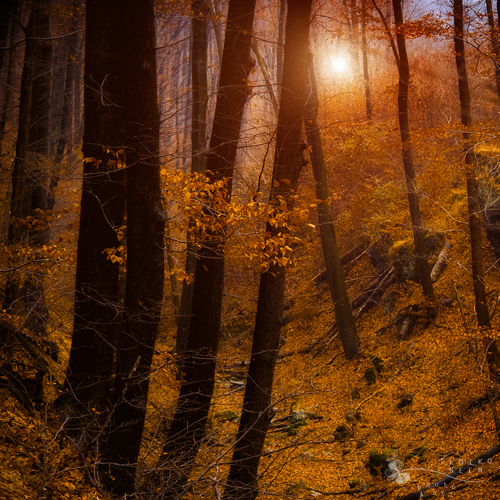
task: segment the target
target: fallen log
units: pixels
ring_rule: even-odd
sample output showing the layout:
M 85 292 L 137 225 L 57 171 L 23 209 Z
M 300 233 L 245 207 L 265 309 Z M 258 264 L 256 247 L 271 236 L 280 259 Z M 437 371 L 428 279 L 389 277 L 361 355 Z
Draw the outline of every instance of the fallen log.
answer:
M 357 261 L 366 251 L 368 247 L 368 241 L 364 241 L 345 253 L 341 258 L 341 264 L 344 269 L 344 273 L 347 274 L 355 265 Z M 325 269 L 318 274 L 314 279 L 314 285 L 319 286 L 327 281 L 327 270 Z
M 442 249 L 439 254 L 435 264 L 431 272 L 431 278 L 432 282 L 435 282 L 445 269 L 447 265 L 447 260 L 448 254 L 452 247 L 449 242 L 445 241 Z
M 354 314 L 356 319 L 361 315 L 376 305 L 389 286 L 396 282 L 396 276 L 394 270 L 394 266 L 390 268 L 385 268 L 379 275 L 374 282 L 372 282 L 366 290 L 352 302 L 352 307 L 356 310 Z

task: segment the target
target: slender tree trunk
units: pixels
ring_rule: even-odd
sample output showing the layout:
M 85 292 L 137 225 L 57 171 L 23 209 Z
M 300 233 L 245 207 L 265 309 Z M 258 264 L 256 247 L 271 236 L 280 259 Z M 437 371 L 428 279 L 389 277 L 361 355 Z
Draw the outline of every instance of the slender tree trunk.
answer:
M 192 6 L 193 11 L 192 24 L 192 49 L 191 58 L 192 80 L 192 126 L 191 130 L 192 158 L 191 172 L 196 173 L 203 173 L 206 169 L 206 153 L 207 133 L 206 128 L 208 97 L 208 88 L 207 77 L 208 67 L 207 63 L 208 51 L 207 22 L 208 9 L 204 0 L 196 0 Z M 187 344 L 194 287 L 194 280 L 190 282 L 183 282 L 177 325 L 176 349 L 178 355 L 183 356 L 185 352 Z M 189 275 L 194 275 L 196 267 L 196 247 L 189 239 L 187 243 L 185 270 Z
M 318 99 L 313 60 L 311 55 L 309 66 L 309 75 L 311 88 L 310 95 L 310 100 L 305 121 L 308 141 L 312 148 L 311 157 L 318 201 L 318 215 L 321 239 L 330 290 L 335 311 L 339 334 L 346 357 L 350 359 L 360 356 L 359 341 L 355 325 L 350 301 L 346 289 L 344 275 L 336 240 L 335 229 L 329 203 L 330 194 L 320 132 L 317 120 Z
M 80 430 L 83 434 L 91 432 L 94 419 L 101 420 L 109 406 L 111 379 L 114 369 L 116 339 L 120 326 L 120 312 L 118 305 L 119 265 L 106 258 L 105 248 L 115 248 L 119 246 L 116 229 L 122 225 L 124 206 L 124 171 L 119 169 L 120 151 L 124 146 L 124 110 L 122 59 L 122 46 L 120 34 L 120 2 L 116 0 L 88 0 L 86 6 L 85 89 L 84 101 L 85 113 L 85 126 L 82 150 L 84 155 L 82 196 L 77 255 L 73 335 L 65 386 L 72 412 L 77 416 L 76 426 L 85 425 Z
M 373 108 L 371 97 L 371 91 L 369 74 L 368 55 L 368 50 L 366 35 L 366 8 L 367 10 L 366 0 L 361 0 L 361 25 L 362 29 L 361 38 L 361 45 L 363 65 L 363 69 L 365 92 L 366 112 L 368 120 L 372 118 Z
M 9 245 L 13 245 L 26 242 L 28 234 L 28 225 L 19 223 L 31 214 L 31 185 L 27 159 L 28 154 L 32 95 L 33 80 L 35 72 L 35 52 L 36 48 L 35 37 L 35 30 L 37 26 L 39 14 L 35 4 L 31 8 L 31 13 L 26 32 L 26 43 L 23 69 L 21 83 L 21 88 L 18 123 L 18 132 L 16 144 L 16 152 L 12 169 L 12 188 L 10 202 L 10 210 L 8 240 Z M 7 276 L 4 296 L 3 309 L 9 311 L 20 297 L 20 286 L 18 273 L 14 271 Z M 15 267 L 17 263 L 11 261 L 11 267 Z M 2 330 L 2 336 L 6 333 Z
M 282 84 L 283 72 L 284 37 L 285 33 L 285 18 L 287 6 L 287 0 L 280 0 L 280 4 L 278 26 L 278 34 L 277 57 L 277 84 L 279 89 Z M 278 89 L 278 100 L 280 94 Z
M 72 137 L 72 106 L 74 94 L 75 78 L 75 54 L 77 39 L 77 35 L 73 34 L 68 37 L 68 43 L 69 45 L 65 67 L 65 78 L 63 96 L 63 102 L 61 112 L 59 130 L 59 138 L 57 143 L 54 161 L 54 169 L 52 173 L 48 190 L 48 208 L 53 210 L 55 203 L 56 189 L 59 182 L 59 173 L 58 169 L 68 149 L 68 143 Z M 72 22 L 71 31 L 76 31 L 76 22 Z
M 12 0 L 3 0 L 2 6 L 0 8 L 0 73 L 3 71 L 4 57 L 7 52 L 7 48 L 9 36 L 9 29 L 10 21 L 15 2 Z
M 30 177 L 32 185 L 30 215 L 35 215 L 36 210 L 47 211 L 47 199 L 48 179 L 51 173 L 50 152 L 50 101 L 52 76 L 51 72 L 52 62 L 52 43 L 50 39 L 50 18 L 47 10 L 48 0 L 38 1 L 37 12 L 38 25 L 35 30 L 35 71 L 32 89 L 32 103 L 30 111 L 30 118 L 31 124 L 29 133 Z M 49 232 L 46 228 L 41 230 L 29 230 L 30 243 L 37 245 L 44 245 L 48 243 Z
M 497 90 L 497 94 L 500 104 L 500 69 L 498 32 L 498 28 L 495 22 L 492 4 L 492 0 L 486 0 L 487 15 L 490 33 L 490 38 L 493 61 L 494 61 L 495 79 Z
M 17 14 L 19 6 L 16 9 L 13 1 L 7 1 L 3 10 L 0 14 L 1 19 L 0 26 L 0 43 L 6 50 L 0 50 L 0 73 L 3 69 L 3 63 L 4 53 L 8 54 L 8 61 L 6 71 L 6 83 L 4 93 L 4 100 L 2 108 L 2 113 L 0 119 L 0 166 L 3 162 L 2 157 L 4 135 L 9 111 L 10 100 L 12 95 L 12 77 L 14 72 L 14 68 L 15 56 L 14 58 L 15 37 L 19 31 L 18 24 L 10 19 L 15 9 Z
M 35 30 L 35 72 L 32 87 L 32 103 L 30 111 L 29 152 L 30 161 L 29 174 L 31 186 L 27 195 L 31 197 L 30 216 L 42 218 L 42 214 L 47 210 L 47 181 L 50 174 L 50 111 L 52 52 L 52 43 L 50 39 L 50 20 L 47 8 L 48 1 L 43 0 L 38 2 L 36 9 L 37 23 Z M 43 336 L 47 335 L 46 324 L 48 317 L 48 309 L 46 305 L 44 287 L 44 272 L 32 273 L 27 274 L 25 283 L 21 289 L 21 294 L 24 302 L 26 315 L 26 325 L 34 332 Z M 34 228 L 29 230 L 29 244 L 35 247 L 40 247 L 48 243 L 50 235 L 49 227 L 42 222 L 42 228 Z
M 31 200 L 28 194 L 27 183 L 29 182 L 27 172 L 27 158 L 29 142 L 30 118 L 32 95 L 32 87 L 35 69 L 35 44 L 34 33 L 36 20 L 35 7 L 33 7 L 26 32 L 26 42 L 24 62 L 21 83 L 21 90 L 18 121 L 19 123 L 15 157 L 13 165 L 9 233 L 9 242 L 13 244 L 21 242 L 27 234 L 27 225 L 19 226 L 18 221 L 27 217 L 30 213 L 30 204 Z
M 490 331 L 491 326 L 484 281 L 481 234 L 481 209 L 479 200 L 474 152 L 469 129 L 472 124 L 472 120 L 468 79 L 465 55 L 463 7 L 463 0 L 454 0 L 453 5 L 454 27 L 454 42 L 459 89 L 461 120 L 465 128 L 463 134 L 465 161 L 465 168 L 468 199 L 470 239 L 471 243 L 472 273 L 478 326 Z M 498 383 L 500 383 L 500 354 L 497 341 L 486 338 L 489 343 L 488 354 L 489 368 L 491 373 Z
M 359 73 L 360 66 L 359 61 L 359 20 L 358 11 L 357 0 L 350 0 L 350 8 L 352 31 L 352 42 L 351 51 L 353 62 L 354 72 Z
M 185 375 L 174 417 L 160 461 L 161 466 L 168 468 L 168 489 L 162 493 L 161 498 L 178 498 L 184 487 L 205 432 L 205 427 L 213 390 L 221 316 L 224 281 L 223 235 L 211 234 L 210 239 L 204 242 L 197 256 L 193 303 L 184 368 Z M 250 57 L 250 46 L 256 0 L 230 0 L 216 109 L 207 165 L 211 181 L 216 182 L 226 178 L 229 198 L 232 188 L 232 178 L 243 111 L 249 92 L 246 82 L 254 62 Z
M 258 45 L 257 39 L 254 36 L 252 39 L 252 50 L 256 57 L 262 72 L 266 85 L 274 110 L 277 116 L 279 113 L 279 107 L 278 103 L 273 87 L 270 76 L 268 71 L 266 62 L 264 58 L 261 54 Z
M 403 28 L 403 16 L 401 4 L 401 0 L 392 0 L 396 29 L 397 52 L 396 56 L 399 74 L 398 100 L 399 122 L 401 137 L 403 161 L 408 191 L 408 198 L 413 231 L 416 257 L 416 266 L 424 295 L 429 304 L 428 311 L 433 318 L 437 313 L 433 289 L 428 261 L 425 252 L 424 238 L 419 201 L 415 180 L 416 175 L 413 158 L 413 149 L 411 145 L 408 106 L 408 97 L 410 73 Z
M 150 373 L 160 318 L 163 293 L 164 269 L 164 252 L 163 248 L 164 224 L 161 202 L 159 149 L 159 117 L 157 95 L 154 12 L 154 0 L 143 0 L 136 2 L 121 0 L 120 5 L 122 20 L 122 43 L 126 65 L 125 78 L 125 120 L 127 151 L 127 274 L 123 328 L 118 349 L 116 386 L 114 391 L 116 403 L 112 417 L 107 440 L 101 453 L 105 459 L 103 480 L 107 488 L 119 495 L 134 493 L 135 474 L 145 419 Z
M 258 494 L 258 467 L 268 427 L 272 418 L 272 390 L 276 358 L 278 354 L 284 302 L 286 266 L 271 263 L 267 272 L 262 272 L 261 277 L 252 352 L 239 428 L 224 499 L 229 500 L 237 499 L 254 500 Z M 283 81 L 279 114 L 275 158 L 269 203 L 279 213 L 281 200 L 286 200 L 288 210 L 293 206 L 292 196 L 297 190 L 299 173 L 304 165 L 301 137 L 306 98 L 309 36 L 309 24 L 312 0 L 289 0 L 288 7 L 283 72 Z M 266 229 L 272 238 L 280 232 L 286 232 L 287 228 L 274 226 L 268 223 Z

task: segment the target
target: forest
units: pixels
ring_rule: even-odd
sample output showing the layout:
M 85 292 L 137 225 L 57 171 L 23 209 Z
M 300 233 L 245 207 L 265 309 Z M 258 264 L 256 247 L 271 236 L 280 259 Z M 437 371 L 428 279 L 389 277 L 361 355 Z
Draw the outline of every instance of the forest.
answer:
M 439 497 L 468 500 L 500 497 L 500 472 L 500 3 L 489 0 L 64 0 L 2 0 L 0 12 L 0 500 L 47 499 L 235 500 L 357 498 L 399 500 Z

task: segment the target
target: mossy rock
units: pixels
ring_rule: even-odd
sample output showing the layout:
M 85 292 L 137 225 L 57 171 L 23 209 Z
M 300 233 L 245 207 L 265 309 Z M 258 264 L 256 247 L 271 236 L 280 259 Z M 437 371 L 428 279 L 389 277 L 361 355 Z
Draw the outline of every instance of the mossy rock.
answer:
M 361 485 L 362 481 L 360 478 L 354 478 L 348 483 L 350 488 L 355 488 Z
M 386 448 L 382 450 L 378 449 L 374 449 L 370 450 L 369 455 L 368 465 L 371 475 L 380 475 L 384 476 L 385 472 L 388 468 L 388 462 L 392 459 L 395 454 L 395 450 L 391 448 Z
M 213 416 L 218 420 L 223 422 L 232 421 L 238 419 L 238 415 L 234 412 L 230 410 L 223 410 L 218 412 Z
M 396 277 L 400 283 L 404 283 L 409 280 L 415 281 L 419 280 L 416 274 L 416 268 L 415 253 L 413 239 L 410 237 L 403 240 L 396 241 L 389 250 L 389 255 L 393 263 Z
M 418 457 L 418 463 L 422 463 L 426 461 L 426 457 L 424 456 L 427 450 L 428 450 L 427 446 L 423 445 L 422 445 L 409 452 L 406 456 L 405 454 L 404 460 L 407 461 L 412 459 L 416 457 Z
M 290 413 L 287 418 L 290 425 L 283 429 L 280 435 L 293 436 L 298 435 L 301 427 L 308 425 L 309 421 L 307 412 L 303 409 L 297 410 L 292 409 L 296 406 L 292 406 Z
M 286 494 L 288 495 L 293 494 L 300 491 L 307 490 L 307 487 L 302 479 L 300 479 L 300 480 L 296 482 L 289 486 L 286 490 Z
M 334 432 L 334 439 L 338 441 L 342 441 L 349 438 L 353 436 L 353 432 L 351 428 L 344 424 L 340 424 L 342 425 L 337 426 Z
M 388 253 L 394 266 L 396 276 L 399 282 L 403 283 L 409 280 L 419 283 L 419 279 L 416 267 L 415 250 L 413 236 L 409 236 L 408 238 L 394 242 Z M 439 247 L 444 242 L 445 234 L 437 231 L 425 230 L 423 236 L 424 253 L 428 255 Z
M 371 356 L 371 359 L 372 363 L 378 374 L 382 373 L 383 369 L 384 368 L 382 359 L 377 356 Z
M 377 378 L 377 371 L 374 367 L 370 367 L 366 369 L 364 373 L 364 377 L 368 385 L 372 385 L 376 382 Z

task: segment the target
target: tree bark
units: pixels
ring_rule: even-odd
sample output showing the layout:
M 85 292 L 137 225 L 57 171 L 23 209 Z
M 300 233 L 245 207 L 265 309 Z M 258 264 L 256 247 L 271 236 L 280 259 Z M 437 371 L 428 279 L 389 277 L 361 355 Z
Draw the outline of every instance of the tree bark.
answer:
M 114 371 L 116 340 L 119 331 L 121 315 L 118 305 L 118 288 L 119 266 L 106 258 L 105 249 L 119 247 L 116 229 L 122 225 L 124 208 L 124 171 L 118 168 L 119 152 L 124 146 L 124 107 L 122 61 L 122 46 L 120 34 L 120 2 L 116 0 L 88 0 L 86 6 L 85 87 L 84 101 L 85 125 L 82 151 L 84 156 L 81 208 L 77 255 L 73 335 L 65 386 L 72 412 L 76 417 L 75 428 L 84 434 L 92 432 L 93 426 L 101 420 L 109 406 L 111 378 Z
M 144 0 L 133 2 L 122 0 L 120 7 L 122 18 L 122 43 L 125 66 L 125 117 L 127 168 L 127 273 L 123 327 L 117 355 L 117 374 L 114 392 L 115 405 L 106 442 L 101 452 L 105 459 L 103 480 L 107 488 L 119 495 L 134 493 L 135 475 L 145 417 L 151 367 L 160 318 L 163 293 L 164 269 L 164 218 L 162 213 L 161 198 L 159 150 L 159 129 L 160 123 L 157 96 L 154 9 L 154 0 Z
M 14 65 L 15 59 L 14 55 L 15 45 L 15 37 L 19 30 L 18 24 L 10 20 L 15 8 L 17 14 L 19 6 L 15 7 L 15 3 L 11 0 L 5 2 L 5 6 L 1 15 L 0 31 L 1 43 L 5 46 L 5 50 L 0 50 L 0 71 L 3 71 L 3 63 L 4 53 L 8 54 L 8 61 L 6 71 L 6 81 L 3 106 L 2 107 L 2 113 L 0 119 L 0 166 L 3 162 L 2 159 L 3 141 L 9 110 L 10 101 L 12 94 L 12 78 L 14 71 Z M 9 49 L 6 48 L 9 43 Z
M 366 112 L 368 120 L 372 118 L 373 110 L 373 106 L 371 96 L 371 90 L 369 74 L 368 57 L 368 50 L 366 35 L 366 11 L 367 9 L 366 0 L 361 0 L 361 10 L 362 8 L 361 17 L 361 45 L 363 65 L 363 71 L 365 91 Z
M 318 98 L 312 54 L 309 64 L 310 94 L 310 101 L 305 119 L 305 125 L 308 141 L 312 148 L 311 157 L 318 201 L 318 218 L 323 252 L 331 295 L 335 310 L 336 320 L 339 331 L 339 335 L 347 359 L 352 359 L 360 355 L 359 341 L 345 284 L 344 274 L 336 240 L 335 228 L 332 217 L 329 202 L 330 194 L 320 132 L 317 120 Z
M 472 120 L 468 79 L 465 55 L 464 32 L 464 16 L 462 0 L 454 0 L 453 5 L 454 27 L 454 43 L 458 78 L 461 120 L 465 128 L 463 135 L 465 162 L 465 169 L 468 199 L 470 237 L 471 245 L 472 273 L 478 326 L 490 331 L 491 326 L 484 281 L 481 234 L 481 213 L 476 176 L 475 158 L 469 130 L 472 124 Z M 488 357 L 490 372 L 496 380 L 500 383 L 500 355 L 497 340 L 490 340 L 488 351 Z
M 31 214 L 31 177 L 28 171 L 28 163 L 27 159 L 29 143 L 33 82 L 35 71 L 36 53 L 35 32 L 39 22 L 40 10 L 35 2 L 32 7 L 29 21 L 26 30 L 26 41 L 23 70 L 22 75 L 18 122 L 18 131 L 16 143 L 16 152 L 12 169 L 12 187 L 10 199 L 10 211 L 8 235 L 8 245 L 15 245 L 27 241 L 28 233 L 28 225 L 21 222 Z M 19 277 L 17 271 L 13 271 L 8 274 L 5 287 L 4 298 L 2 306 L 4 310 L 10 311 L 12 307 L 19 299 L 20 287 Z M 17 267 L 17 263 L 10 262 L 10 267 Z M 1 336 L 4 337 L 5 332 L 1 331 Z
M 487 15 L 490 33 L 490 40 L 493 60 L 494 64 L 495 78 L 498 99 L 500 105 L 500 68 L 499 51 L 498 28 L 496 25 L 493 10 L 492 4 L 492 0 L 486 0 Z
M 20 243 L 27 234 L 27 225 L 19 226 L 18 221 L 25 218 L 30 214 L 30 204 L 31 200 L 28 194 L 27 158 L 29 142 L 30 118 L 32 95 L 32 86 L 35 69 L 35 42 L 34 33 L 36 22 L 35 6 L 33 6 L 26 32 L 26 43 L 23 69 L 21 83 L 21 90 L 18 122 L 19 122 L 12 176 L 12 189 L 10 211 L 9 238 L 10 244 Z
M 206 128 L 208 97 L 207 68 L 208 47 L 207 20 L 208 9 L 204 0 L 198 0 L 192 4 L 193 15 L 191 22 L 192 28 L 192 48 L 191 59 L 192 81 L 192 127 L 191 134 L 192 156 L 191 173 L 203 173 L 206 169 L 206 153 L 207 133 Z M 185 352 L 187 344 L 194 287 L 194 279 L 189 283 L 185 280 L 183 284 L 177 323 L 176 352 L 181 358 Z M 196 267 L 196 246 L 189 239 L 187 243 L 185 270 L 189 275 L 194 275 Z
M 258 494 L 258 467 L 267 431 L 272 418 L 272 390 L 275 366 L 280 340 L 284 302 L 286 269 L 284 265 L 271 263 L 268 270 L 261 275 L 252 353 L 247 380 L 242 413 L 226 489 L 224 496 L 225 500 L 241 499 L 254 500 Z M 288 7 L 283 72 L 283 81 L 279 114 L 275 158 L 269 203 L 279 213 L 281 200 L 286 200 L 288 211 L 293 206 L 293 195 L 297 190 L 299 173 L 304 165 L 301 137 L 306 99 L 309 35 L 309 24 L 312 0 L 289 0 Z M 288 231 L 286 227 L 277 227 L 268 223 L 266 229 L 271 238 Z
M 252 50 L 257 58 L 257 60 L 261 69 L 266 85 L 274 110 L 277 116 L 279 113 L 279 107 L 278 103 L 273 87 L 264 57 L 261 54 L 258 45 L 257 39 L 254 36 L 252 39 Z
M 397 54 L 395 52 L 399 75 L 398 98 L 399 124 L 401 137 L 403 161 L 408 192 L 408 199 L 413 232 L 416 256 L 416 266 L 424 295 L 429 304 L 428 310 L 430 317 L 435 317 L 437 313 L 429 266 L 425 251 L 424 239 L 418 193 L 415 183 L 415 170 L 413 158 L 413 149 L 411 145 L 408 106 L 408 97 L 410 72 L 403 28 L 403 17 L 401 0 L 392 0 L 396 29 Z
M 178 498 L 187 482 L 191 468 L 205 433 L 205 427 L 213 390 L 221 316 L 224 281 L 223 234 L 211 233 L 209 238 L 198 252 L 193 293 L 193 302 L 184 367 L 184 379 L 174 417 L 160 461 L 161 468 L 168 468 L 168 488 L 162 492 L 160 498 Z M 251 34 L 255 9 L 255 0 L 230 0 L 216 109 L 207 166 L 211 183 L 227 178 L 228 200 L 232 189 L 232 178 L 243 111 L 249 92 L 246 82 L 254 62 L 250 57 Z

